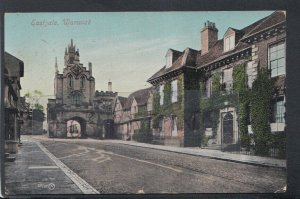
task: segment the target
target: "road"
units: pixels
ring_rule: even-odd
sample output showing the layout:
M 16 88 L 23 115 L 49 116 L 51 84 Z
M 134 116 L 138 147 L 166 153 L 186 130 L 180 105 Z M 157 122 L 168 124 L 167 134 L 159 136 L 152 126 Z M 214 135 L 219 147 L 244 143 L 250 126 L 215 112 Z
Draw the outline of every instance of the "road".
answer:
M 42 140 L 41 143 L 55 156 L 100 193 L 110 194 L 111 193 L 212 193 L 272 193 L 286 185 L 286 173 L 283 169 L 250 165 L 187 155 L 170 152 L 113 143 L 97 141 L 92 142 L 83 140 L 67 140 L 63 141 Z

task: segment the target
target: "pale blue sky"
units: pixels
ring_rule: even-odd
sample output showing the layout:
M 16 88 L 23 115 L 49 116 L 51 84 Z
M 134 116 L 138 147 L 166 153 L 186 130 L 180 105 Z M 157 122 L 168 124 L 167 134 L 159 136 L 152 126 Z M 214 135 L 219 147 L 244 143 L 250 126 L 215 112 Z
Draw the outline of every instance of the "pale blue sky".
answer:
M 80 52 L 80 61 L 87 67 L 88 62 L 93 62 L 93 76 L 96 78 L 96 90 L 107 90 L 107 83 L 109 79 L 113 82 L 113 91 L 118 91 L 119 95 L 126 96 L 133 91 L 151 86 L 145 81 L 165 64 L 165 54 L 169 48 L 182 51 L 187 47 L 200 50 L 200 31 L 207 20 L 215 22 L 219 32 L 220 39 L 229 27 L 240 29 L 272 13 L 272 11 L 250 11 L 230 12 L 137 12 L 73 13 L 11 13 L 5 14 L 5 50 L 15 56 L 24 61 L 25 67 L 24 76 L 21 81 L 23 94 L 28 91 L 41 90 L 46 96 L 41 101 L 45 107 L 48 98 L 55 92 L 53 87 L 55 56 L 58 60 L 59 71 L 62 72 L 64 51 L 72 38 Z M 78 20 L 90 20 L 90 25 L 63 25 L 63 19 Z M 57 21 L 59 25 L 47 26 L 40 26 L 32 25 L 32 20 L 39 21 Z

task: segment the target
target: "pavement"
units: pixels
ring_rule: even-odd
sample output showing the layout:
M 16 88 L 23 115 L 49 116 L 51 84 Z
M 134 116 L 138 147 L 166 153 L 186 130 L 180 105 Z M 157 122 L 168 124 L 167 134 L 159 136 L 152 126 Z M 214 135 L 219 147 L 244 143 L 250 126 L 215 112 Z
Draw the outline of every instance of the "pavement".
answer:
M 66 166 L 52 155 L 45 147 L 38 142 L 26 139 L 22 139 L 23 144 L 20 146 L 14 162 L 5 162 L 5 194 L 11 196 L 17 195 L 38 194 L 81 194 L 86 192 L 89 193 L 98 193 L 96 190 L 87 190 L 90 186 L 85 181 L 71 171 L 68 171 L 68 167 Z M 86 184 L 86 189 L 81 188 Z
M 173 152 L 197 156 L 204 157 L 221 160 L 233 162 L 243 163 L 248 164 L 262 166 L 275 167 L 286 168 L 286 160 L 284 159 L 279 159 L 249 155 L 241 154 L 235 154 L 226 152 L 218 151 L 220 150 L 205 149 L 197 147 L 190 148 L 184 147 L 165 146 L 163 145 L 155 145 L 144 143 L 140 143 L 133 141 L 111 140 L 105 140 L 105 141 L 114 143 L 123 144 L 142 147 Z
M 160 145 L 156 145 L 144 143 L 141 143 L 133 141 L 115 140 L 98 140 L 87 138 L 89 139 L 78 139 L 75 141 L 80 142 L 80 141 L 87 142 L 112 143 L 117 144 L 127 145 L 154 149 L 190 155 L 203 157 L 220 160 L 234 162 L 247 164 L 261 166 L 273 167 L 277 167 L 285 169 L 286 167 L 286 159 L 278 159 L 267 157 L 263 157 L 251 155 L 239 154 L 235 154 L 226 152 L 218 151 L 220 150 L 205 149 L 197 147 L 180 147 Z M 38 140 L 49 140 L 49 139 L 57 141 L 73 141 L 69 139 L 49 138 L 44 135 L 42 136 L 35 136 L 34 138 Z

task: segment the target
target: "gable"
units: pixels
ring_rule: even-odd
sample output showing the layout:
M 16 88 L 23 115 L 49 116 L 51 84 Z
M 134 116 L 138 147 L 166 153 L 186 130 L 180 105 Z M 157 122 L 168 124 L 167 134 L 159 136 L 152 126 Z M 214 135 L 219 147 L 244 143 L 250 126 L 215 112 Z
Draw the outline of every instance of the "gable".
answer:
M 235 32 L 230 26 L 225 33 L 223 37 L 223 38 L 227 37 L 231 35 L 235 35 Z

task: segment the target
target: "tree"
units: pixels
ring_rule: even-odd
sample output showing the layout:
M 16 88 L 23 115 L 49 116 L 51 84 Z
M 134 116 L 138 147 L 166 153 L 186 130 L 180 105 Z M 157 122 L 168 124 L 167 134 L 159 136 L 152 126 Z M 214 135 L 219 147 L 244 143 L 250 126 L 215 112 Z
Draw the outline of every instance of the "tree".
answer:
M 42 106 L 39 102 L 39 101 L 43 94 L 42 92 L 38 90 L 34 90 L 33 93 L 29 92 L 28 92 L 24 95 L 27 101 L 30 105 L 30 109 L 32 110 L 32 119 L 36 121 L 44 121 L 44 116 L 45 116 L 43 104 Z

